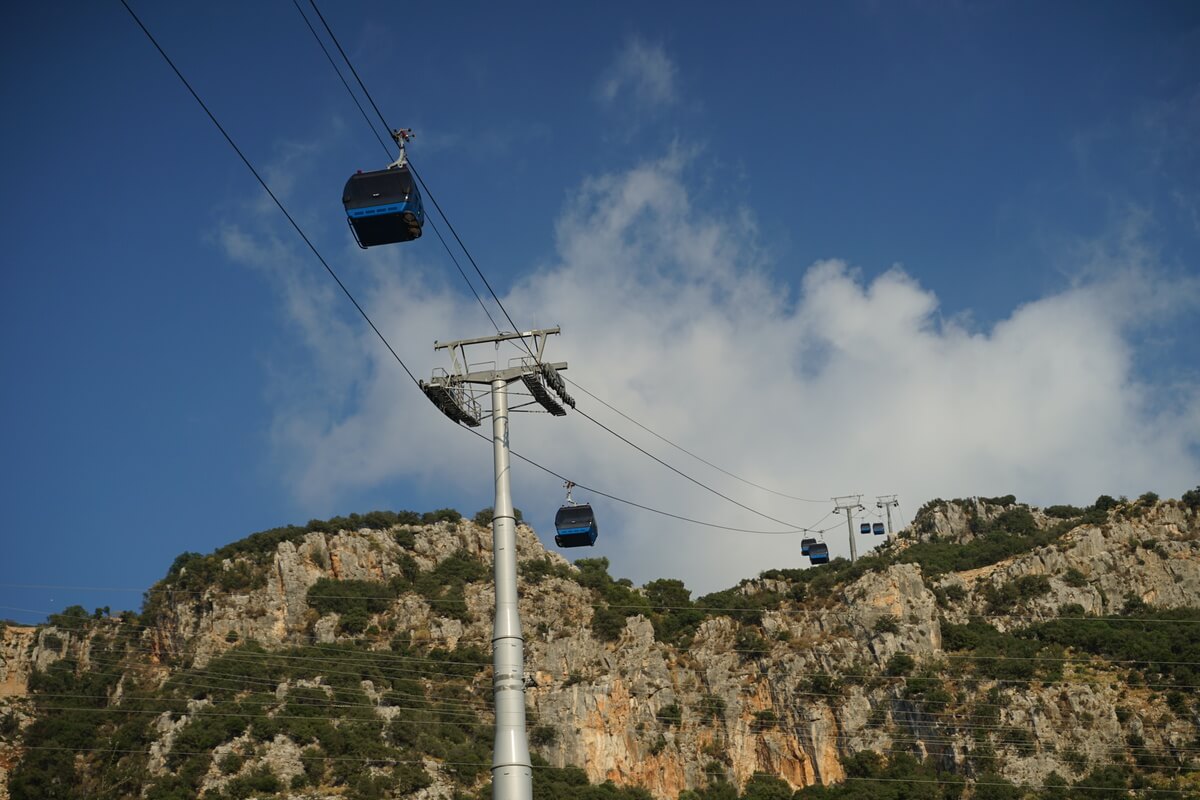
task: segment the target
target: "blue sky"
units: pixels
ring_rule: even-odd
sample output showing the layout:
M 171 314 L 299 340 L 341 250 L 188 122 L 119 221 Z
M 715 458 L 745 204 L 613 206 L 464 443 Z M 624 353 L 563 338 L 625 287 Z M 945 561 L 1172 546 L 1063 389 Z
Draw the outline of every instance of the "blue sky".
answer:
M 1200 482 L 1200 16 L 1195 3 L 875 3 L 726 5 L 677 3 L 407 5 L 361 2 L 321 6 L 389 123 L 416 128 L 412 159 L 520 327 L 563 325 L 549 355 L 572 363 L 567 376 L 662 435 L 752 482 L 821 502 L 800 503 L 741 484 L 664 445 L 592 401 L 580 407 L 705 483 L 772 517 L 828 528 L 831 495 L 898 493 L 907 519 L 929 497 L 1015 493 L 1031 503 L 1088 503 L 1101 493 L 1177 495 Z M 474 511 L 491 504 L 490 452 L 439 415 L 393 363 L 118 2 L 21 5 L 3 11 L 4 258 L 2 303 L 4 556 L 0 561 L 0 618 L 34 621 L 71 603 L 132 609 L 180 551 L 208 551 L 259 529 L 376 508 Z M 362 253 L 350 241 L 338 197 L 351 171 L 383 167 L 387 159 L 290 1 L 132 3 L 149 28 L 419 376 L 444 363 L 432 341 L 488 334 L 491 326 L 436 238 Z M 665 575 L 707 592 L 774 566 L 799 566 L 796 536 L 733 535 L 676 523 L 604 501 L 600 554 L 638 582 Z M 683 481 L 581 419 L 525 415 L 514 421 L 513 447 L 585 484 L 677 514 L 757 530 L 777 527 Z M 519 467 L 514 500 L 547 542 L 561 489 L 547 476 Z M 839 527 L 826 535 L 835 555 L 848 549 Z

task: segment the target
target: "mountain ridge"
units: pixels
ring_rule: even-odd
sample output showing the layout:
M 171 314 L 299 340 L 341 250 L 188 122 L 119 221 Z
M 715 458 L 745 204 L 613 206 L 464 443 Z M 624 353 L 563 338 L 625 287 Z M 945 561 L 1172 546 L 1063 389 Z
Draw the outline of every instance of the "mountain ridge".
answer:
M 579 777 L 663 798 L 777 795 L 888 785 L 882 775 L 909 760 L 953 793 L 1076 784 L 1121 766 L 1124 779 L 1195 787 L 1197 708 L 1183 693 L 1197 680 L 1154 653 L 1143 670 L 1085 649 L 1119 648 L 1097 629 L 1090 644 L 1070 638 L 1087 625 L 1187 629 L 1182 640 L 1157 644 L 1200 661 L 1193 608 L 1200 596 L 1200 523 L 1187 495 L 1183 501 L 1101 501 L 1089 509 L 1031 509 L 1007 498 L 932 501 L 883 553 L 811 569 L 774 570 L 694 601 L 683 583 L 665 578 L 637 587 L 609 576 L 604 559 L 567 560 L 544 549 L 528 525 L 517 528 L 528 670 L 531 746 L 542 764 L 534 783 Z M 438 797 L 485 795 L 490 743 L 490 530 L 445 509 L 426 516 L 380 512 L 345 519 L 359 530 L 318 522 L 254 534 L 206 556 L 183 553 L 148 595 L 141 615 L 94 619 L 79 609 L 35 628 L 6 627 L 0 660 L 0 797 L 123 797 Z M 130 743 L 105 767 L 92 750 L 67 760 L 42 757 L 58 723 L 85 717 L 64 699 L 78 690 L 89 699 L 96 741 Z M 69 768 L 75 779 L 46 792 L 47 773 Z M 110 791 L 118 776 L 137 792 Z M 368 764 L 365 772 L 338 768 L 340 763 Z M 1096 614 L 1132 621 L 1097 622 Z

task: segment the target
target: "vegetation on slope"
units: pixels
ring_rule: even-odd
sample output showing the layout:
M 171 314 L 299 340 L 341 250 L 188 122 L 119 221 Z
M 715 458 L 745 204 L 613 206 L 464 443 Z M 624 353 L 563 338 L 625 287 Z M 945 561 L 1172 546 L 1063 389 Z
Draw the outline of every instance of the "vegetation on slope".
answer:
M 491 743 L 489 657 L 468 646 L 449 651 L 416 645 L 402 632 L 382 651 L 389 632 L 366 633 L 371 620 L 408 592 L 422 596 L 441 615 L 470 620 L 463 587 L 491 577 L 485 564 L 459 553 L 423 573 L 409 556 L 401 556 L 401 574 L 388 583 L 321 580 L 309 589 L 307 603 L 320 614 L 338 613 L 340 631 L 357 642 L 267 651 L 248 641 L 202 667 L 182 670 L 160 688 L 133 665 L 145 660 L 134 619 L 98 620 L 76 607 L 50 620 L 63 631 L 89 640 L 82 650 L 60 641 L 65 656 L 30 680 L 38 720 L 21 731 L 26 754 L 9 776 L 12 800 L 145 797 L 154 800 L 196 797 L 206 776 L 222 775 L 221 786 L 202 795 L 209 800 L 274 797 L 319 787 L 353 800 L 403 796 L 430 782 L 420 760 L 434 757 L 464 798 L 491 796 L 487 780 Z M 1070 660 L 1092 655 L 1107 676 L 1115 662 L 1128 685 L 1162 693 L 1179 720 L 1200 714 L 1192 691 L 1200 681 L 1200 625 L 1200 609 L 1156 610 L 1131 597 L 1121 619 L 1086 618 L 1081 607 L 1063 607 L 1058 618 L 1005 632 L 981 620 L 941 626 L 948 665 L 922 668 L 901 652 L 876 673 L 852 676 L 854 681 L 895 688 L 893 707 L 876 707 L 877 725 L 903 707 L 908 715 L 956 710 L 959 723 L 943 723 L 938 736 L 961 734 L 974 740 L 968 763 L 975 798 L 1116 797 L 1149 785 L 1180 786 L 1185 758 L 1149 754 L 1130 738 L 1131 763 L 1102 766 L 1072 782 L 1053 775 L 1044 787 L 1023 790 L 995 775 L 998 749 L 1031 752 L 1039 746 L 1025 730 L 995 730 L 1006 681 L 1062 682 Z M 918 563 L 926 577 L 982 566 L 1052 543 L 1080 524 L 1103 524 L 1113 515 L 1136 517 L 1158 501 L 1146 495 L 1131 503 L 1102 497 L 1088 509 L 1054 505 L 1042 513 L 1052 521 L 1044 526 L 1013 498 L 995 498 L 1005 509 L 989 521 L 969 516 L 973 539 L 965 542 L 923 541 L 849 562 L 839 559 L 820 569 L 778 570 L 695 600 L 681 580 L 660 579 L 639 587 L 609 575 L 607 559 L 580 559 L 572 569 L 546 558 L 522 563 L 522 579 L 530 584 L 553 578 L 573 580 L 591 591 L 596 605 L 592 628 L 600 640 L 615 641 L 634 614 L 651 620 L 657 640 L 684 649 L 705 619 L 726 615 L 739 623 L 736 649 L 751 655 L 771 649 L 760 626 L 764 610 L 826 605 L 841 586 L 895 563 Z M 412 547 L 414 533 L 405 527 L 435 521 L 460 522 L 461 514 L 444 510 L 427 514 L 381 512 L 264 531 L 206 556 L 183 553 L 148 601 L 142 619 L 148 622 L 167 596 L 163 588 L 240 591 L 257 585 L 258 568 L 282 541 L 296 541 L 311 532 L 350 528 L 391 529 L 402 546 Z M 707 787 L 682 794 L 680 800 L 784 800 L 964 797 L 964 779 L 907 755 L 859 753 L 842 758 L 849 780 L 836 787 L 812 787 L 794 793 L 773 776 L 757 775 L 739 792 L 715 770 Z M 647 800 L 641 789 L 589 784 L 580 769 L 551 769 L 536 755 L 535 799 Z M 1035 575 L 987 589 L 988 613 L 1002 615 L 1050 588 Z M 262 756 L 286 740 L 300 750 L 302 769 L 285 782 L 262 765 Z M 165 724 L 176 728 L 163 773 L 150 777 L 148 748 Z M 813 691 L 835 697 L 851 683 L 851 676 L 815 675 Z M 534 747 L 552 744 L 555 730 L 531 720 Z M 931 533 L 932 504 L 918 513 L 915 528 Z M 0 718 L 0 738 L 15 735 L 15 716 Z M 898 621 L 884 617 L 875 632 L 897 633 Z M 1180 503 L 1200 511 L 1200 486 Z M 985 693 L 971 701 L 964 686 Z

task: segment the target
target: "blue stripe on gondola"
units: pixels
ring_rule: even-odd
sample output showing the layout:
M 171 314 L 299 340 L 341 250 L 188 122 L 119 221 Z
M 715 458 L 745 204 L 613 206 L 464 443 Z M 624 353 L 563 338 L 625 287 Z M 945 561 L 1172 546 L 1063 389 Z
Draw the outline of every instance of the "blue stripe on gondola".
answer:
M 359 218 L 389 214 L 393 214 L 402 213 L 407 210 L 412 210 L 416 208 L 415 204 L 407 202 L 403 203 L 391 204 L 364 208 L 348 209 L 347 213 L 350 218 Z
M 558 530 L 559 535 L 569 535 L 574 534 L 587 533 L 591 531 L 591 525 L 586 527 L 570 528 L 563 528 Z

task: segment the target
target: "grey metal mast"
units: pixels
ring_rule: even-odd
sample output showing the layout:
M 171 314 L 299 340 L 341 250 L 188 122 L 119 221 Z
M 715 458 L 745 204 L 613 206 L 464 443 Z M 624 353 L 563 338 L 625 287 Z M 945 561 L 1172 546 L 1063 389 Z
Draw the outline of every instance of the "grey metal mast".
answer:
M 532 769 L 526 729 L 525 707 L 524 644 L 519 611 L 517 585 L 516 527 L 510 483 L 508 383 L 520 379 L 538 404 L 555 416 L 564 416 L 566 410 L 549 394 L 548 385 L 566 405 L 575 406 L 557 372 L 568 367 L 566 363 L 547 364 L 542 358 L 547 336 L 560 332 L 555 328 L 446 342 L 435 342 L 435 350 L 449 350 L 454 371 L 437 370 L 429 383 L 421 382 L 421 388 L 440 410 L 453 420 L 474 428 L 481 424 L 481 411 L 468 385 L 489 385 L 492 405 L 495 494 L 492 523 L 495 590 L 495 611 L 492 642 L 495 731 L 492 772 L 494 800 L 532 800 Z M 524 341 L 530 355 L 515 359 L 503 368 L 496 361 L 472 365 L 467 358 L 466 347 L 490 343 L 498 349 L 500 342 L 517 339 Z
M 851 562 L 855 562 L 857 557 L 856 542 L 853 527 L 853 510 L 861 510 L 865 507 L 861 504 L 861 494 L 857 495 L 842 496 L 833 498 L 836 505 L 834 514 L 846 509 L 847 515 L 847 522 L 849 537 Z
M 898 507 L 897 495 L 892 495 L 884 496 L 877 496 L 877 508 L 881 507 L 885 508 L 887 517 L 887 533 L 889 537 L 893 534 L 893 529 L 890 511 L 892 507 Z

